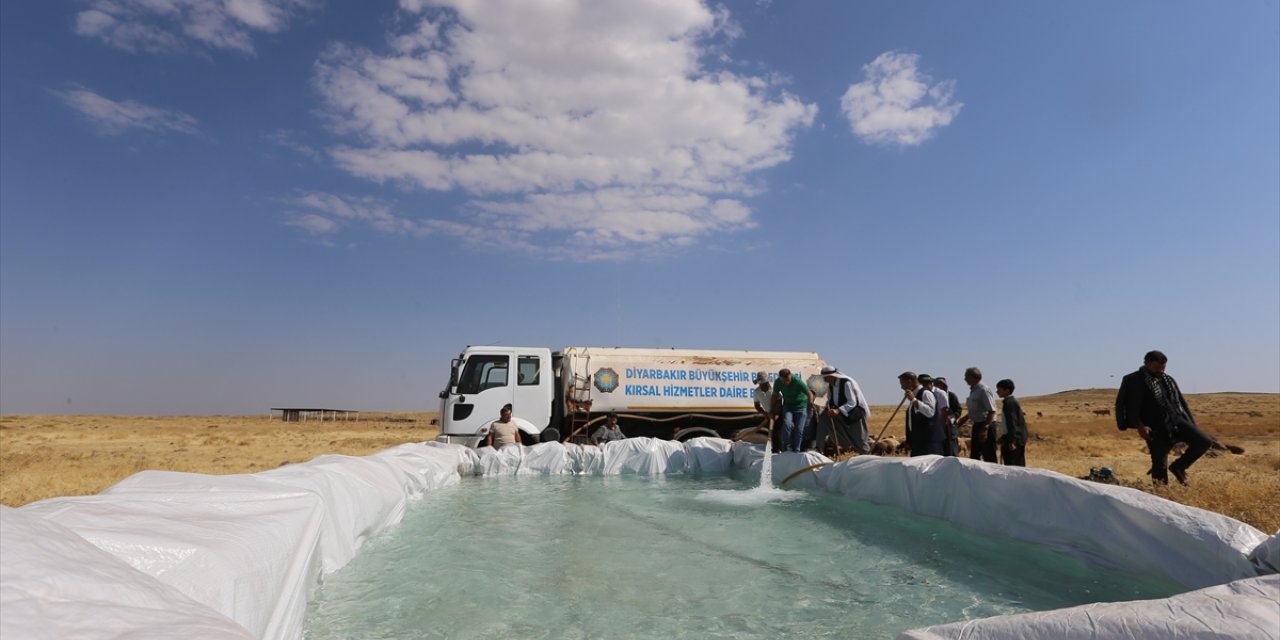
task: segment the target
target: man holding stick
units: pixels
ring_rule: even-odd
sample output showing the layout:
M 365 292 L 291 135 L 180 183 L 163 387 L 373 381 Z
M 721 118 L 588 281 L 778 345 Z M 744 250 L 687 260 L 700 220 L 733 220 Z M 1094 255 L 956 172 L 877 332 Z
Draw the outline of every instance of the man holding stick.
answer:
M 838 448 L 849 447 L 861 455 L 869 452 L 867 420 L 870 413 L 869 406 L 856 381 L 833 367 L 823 367 L 820 372 L 828 386 L 827 399 L 827 406 L 823 412 L 829 421 L 819 421 L 816 440 L 816 446 L 821 449 L 827 434 L 828 424 Z

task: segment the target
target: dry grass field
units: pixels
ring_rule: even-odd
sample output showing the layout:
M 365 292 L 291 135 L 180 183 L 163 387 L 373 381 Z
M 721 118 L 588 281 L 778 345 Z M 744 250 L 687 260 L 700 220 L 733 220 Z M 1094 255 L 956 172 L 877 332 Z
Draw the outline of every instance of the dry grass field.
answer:
M 433 413 L 364 415 L 360 422 L 286 422 L 265 417 L 0 416 L 0 503 L 13 507 L 52 496 L 94 494 L 137 471 L 153 469 L 219 474 L 254 472 L 310 459 L 321 454 L 365 455 L 395 445 L 432 439 L 438 432 Z M 1094 467 L 1111 466 L 1121 483 L 1185 504 L 1222 513 L 1271 533 L 1280 529 L 1280 394 L 1219 393 L 1188 396 L 1200 424 L 1220 441 L 1244 447 L 1244 455 L 1225 454 L 1202 458 L 1191 470 L 1188 486 L 1153 487 L 1145 474 L 1150 462 L 1143 443 L 1134 432 L 1118 432 L 1112 417 L 1093 413 L 1112 407 L 1115 391 L 1096 388 L 1021 399 L 1033 435 L 1027 451 L 1028 464 L 1082 478 Z M 873 407 L 872 433 L 879 432 L 894 407 Z M 901 435 L 900 415 L 886 432 Z
M 323 454 L 367 455 L 395 445 L 434 439 L 438 433 L 434 413 L 408 414 L 363 414 L 361 421 L 308 421 L 287 423 L 267 416 L 234 417 L 0 416 L 0 505 L 17 506 L 48 497 L 97 493 L 131 474 L 144 470 L 166 470 L 214 474 L 249 473 L 306 461 Z

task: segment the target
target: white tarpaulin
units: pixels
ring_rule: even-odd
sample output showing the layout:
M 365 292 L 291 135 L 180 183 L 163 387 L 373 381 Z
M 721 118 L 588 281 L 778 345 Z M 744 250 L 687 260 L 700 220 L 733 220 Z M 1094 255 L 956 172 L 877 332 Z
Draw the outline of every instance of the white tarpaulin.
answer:
M 727 474 L 732 467 L 731 441 L 719 438 L 707 438 L 696 438 L 685 443 L 689 471 L 711 474 Z
M 363 458 L 324 455 L 310 462 L 251 475 L 221 476 L 159 472 L 138 473 L 96 496 L 59 498 L 0 512 L 4 543 L 0 559 L 0 635 L 4 638 L 178 638 L 300 638 L 305 603 L 321 576 L 346 564 L 366 540 L 399 521 L 411 498 L 459 482 L 459 473 L 532 474 L 657 474 L 736 469 L 758 474 L 764 459 L 762 447 L 709 438 L 683 443 L 637 438 L 592 446 L 547 444 L 474 452 L 453 444 L 406 444 Z M 786 488 L 808 486 L 950 520 L 962 527 L 1047 545 L 1104 565 L 1168 577 L 1190 587 L 1216 585 L 1270 570 L 1277 563 L 1277 540 L 1231 518 L 1174 503 L 1135 490 L 1080 481 L 1056 473 L 934 457 L 903 459 L 864 456 L 799 474 Z M 1098 634 L 1069 637 L 1168 637 L 1167 632 L 1191 633 L 1193 621 L 1170 627 L 1169 612 L 1226 625 L 1238 637 L 1277 637 L 1250 631 L 1254 623 L 1280 628 L 1275 579 L 1238 582 L 1162 600 L 1102 605 L 948 625 L 908 633 L 907 638 L 982 638 L 1064 637 L 1053 630 L 1091 624 Z M 827 459 L 815 454 L 784 453 L 772 457 L 774 482 Z M 1032 621 L 1040 636 L 1022 633 L 1019 620 Z M 965 635 L 979 626 L 993 635 Z
M 104 638 L 131 638 L 161 640 L 251 640 L 255 636 L 232 620 L 189 598 L 156 579 L 137 570 L 115 556 L 92 545 L 68 529 L 31 513 L 0 506 L 0 638 L 7 640 L 86 640 Z
M 783 487 L 782 483 L 798 471 L 824 463 L 831 463 L 830 459 L 814 452 L 783 452 L 772 456 L 772 476 L 774 485 L 786 489 L 794 489 L 813 488 L 817 486 L 816 477 L 813 473 L 804 473 L 797 475 Z M 732 446 L 732 463 L 735 468 L 757 474 L 761 473 L 764 460 L 764 446 L 741 442 L 735 442 Z
M 1206 588 L 1160 600 L 1091 604 L 1044 612 L 1035 612 L 927 627 L 902 633 L 898 640 L 1109 640 L 1119 638 L 1139 638 L 1145 640 L 1271 639 L 1280 638 L 1280 575 L 1269 575 Z
M 822 469 L 816 476 L 825 489 L 851 497 L 944 519 L 972 531 L 998 534 L 1054 548 L 1102 565 L 1163 577 L 1193 589 L 1258 575 L 1247 555 L 1268 537 L 1253 527 L 1223 515 L 1179 504 L 1138 490 L 1080 480 L 1047 470 L 997 465 L 952 457 L 924 456 L 908 459 L 861 456 Z
M 364 458 L 324 456 L 310 462 L 258 474 L 221 476 L 165 472 L 145 472 L 129 477 L 99 495 L 46 500 L 22 507 L 22 512 L 63 526 L 136 569 L 234 621 L 260 639 L 299 638 L 306 602 L 321 574 L 342 567 L 364 540 L 400 520 L 407 498 L 459 482 L 458 469 L 472 454 L 458 452 L 458 448 L 411 444 L 395 447 Z M 92 637 L 121 637 L 117 632 Z
M 487 447 L 477 450 L 479 458 L 478 473 L 482 475 L 550 475 L 571 474 L 594 475 L 618 475 L 627 474 L 654 475 L 685 472 L 688 468 L 689 454 L 684 443 L 642 437 L 607 442 L 599 446 L 555 443 L 542 443 L 530 446 L 515 444 L 508 445 L 499 450 Z M 726 444 L 696 444 L 707 464 L 728 470 L 727 441 L 716 439 L 697 439 L 716 441 Z M 723 459 L 714 459 L 718 450 Z
M 1254 566 L 1256 571 L 1261 574 L 1280 573 L 1280 530 L 1255 548 L 1249 555 L 1249 560 Z

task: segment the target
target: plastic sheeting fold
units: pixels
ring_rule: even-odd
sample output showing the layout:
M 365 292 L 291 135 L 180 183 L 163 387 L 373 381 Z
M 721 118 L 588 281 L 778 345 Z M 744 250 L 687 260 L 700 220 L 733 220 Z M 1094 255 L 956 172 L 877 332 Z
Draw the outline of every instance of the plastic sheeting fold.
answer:
M 142 573 L 243 626 L 254 637 L 270 639 L 299 639 L 307 600 L 322 575 L 346 564 L 365 540 L 402 519 L 406 499 L 459 482 L 458 470 L 473 454 L 447 448 L 411 444 L 394 447 L 367 457 L 322 456 L 312 461 L 257 474 L 222 476 L 152 471 L 135 474 L 96 496 L 57 498 L 23 506 L 22 513 L 61 525 Z M 22 574 L 31 568 L 6 553 L 4 563 Z M 129 634 L 104 634 L 92 637 L 121 637 Z
M 137 570 L 115 556 L 94 546 L 67 528 L 32 513 L 0 506 L 0 621 L 0 636 L 8 640 L 72 640 L 106 638 L 146 638 L 158 640 L 251 640 L 255 636 L 234 621 L 189 598 L 172 587 Z
M 1268 575 L 1205 588 L 1159 600 L 1091 604 L 1043 612 L 1035 612 L 939 625 L 906 631 L 898 636 L 899 640 L 1108 640 L 1118 638 L 1135 638 L 1169 640 L 1244 639 L 1248 638 L 1269 639 L 1280 638 L 1280 575 Z

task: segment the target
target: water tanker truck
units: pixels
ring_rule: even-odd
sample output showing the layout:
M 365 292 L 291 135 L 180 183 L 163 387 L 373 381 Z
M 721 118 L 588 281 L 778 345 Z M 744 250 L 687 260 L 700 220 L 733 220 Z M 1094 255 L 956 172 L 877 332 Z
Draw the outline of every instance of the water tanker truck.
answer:
M 513 405 L 513 418 L 526 445 L 541 441 L 584 441 L 611 411 L 617 413 L 622 430 L 628 437 L 645 436 L 682 440 L 700 436 L 731 437 L 742 429 L 761 425 L 764 419 L 754 411 L 755 372 L 767 371 L 772 382 L 780 369 L 788 368 L 820 394 L 826 390 L 818 373 L 825 364 L 816 353 L 603 347 L 568 347 L 558 351 L 535 347 L 469 346 L 453 361 L 447 388 L 439 394 L 441 434 L 437 441 L 476 447 L 484 443 L 490 425 L 505 404 Z

